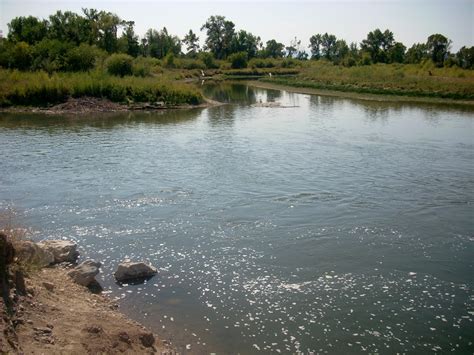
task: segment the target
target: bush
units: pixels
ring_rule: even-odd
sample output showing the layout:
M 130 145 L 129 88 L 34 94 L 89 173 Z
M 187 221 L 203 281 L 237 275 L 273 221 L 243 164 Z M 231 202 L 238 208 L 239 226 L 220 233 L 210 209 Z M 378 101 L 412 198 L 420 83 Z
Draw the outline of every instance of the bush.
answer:
M 132 67 L 133 76 L 144 77 L 150 76 L 151 73 L 153 68 L 158 65 L 158 60 L 154 58 L 146 57 L 139 57 L 134 59 Z
M 24 70 L 30 69 L 32 62 L 32 51 L 30 45 L 25 42 L 19 42 L 12 48 L 10 56 L 10 67 L 19 69 Z
M 191 59 L 183 58 L 178 61 L 176 65 L 178 68 L 191 70 L 198 69 L 202 69 L 200 70 L 207 69 L 205 65 L 201 60 L 197 59 Z
M 290 58 L 286 58 L 288 59 L 284 59 L 281 63 L 281 67 L 284 68 L 292 68 L 296 66 L 297 66 L 297 62 L 294 59 Z
M 164 59 L 165 67 L 170 68 L 174 68 L 176 67 L 175 62 L 175 58 L 174 54 L 170 53 L 169 54 L 168 53 Z
M 250 66 L 252 68 L 271 68 L 275 67 L 275 65 L 274 60 L 270 59 L 266 59 L 254 58 L 249 61 L 248 66 Z
M 204 52 L 200 54 L 200 58 L 208 70 L 209 69 L 215 69 L 219 68 L 219 66 L 216 62 L 214 57 L 211 53 L 205 52 Z
M 248 56 L 246 52 L 238 52 L 231 54 L 228 58 L 228 60 L 231 64 L 231 68 L 234 69 L 239 69 L 246 68 L 248 63 L 247 60 L 248 60 Z
M 98 58 L 105 56 L 105 52 L 94 46 L 83 43 L 82 44 L 68 51 L 66 59 L 67 65 L 67 69 L 73 71 L 87 71 L 93 68 Z
M 113 75 L 122 77 L 126 75 L 132 75 L 133 57 L 125 54 L 113 54 L 106 60 L 106 66 L 108 73 Z

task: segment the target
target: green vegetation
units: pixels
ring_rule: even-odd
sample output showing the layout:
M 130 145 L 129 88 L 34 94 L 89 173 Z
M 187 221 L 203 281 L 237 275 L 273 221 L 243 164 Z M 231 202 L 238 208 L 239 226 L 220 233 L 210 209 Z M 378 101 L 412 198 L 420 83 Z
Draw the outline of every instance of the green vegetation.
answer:
M 306 49 L 296 37 L 286 45 L 273 38 L 263 43 L 260 37 L 244 30 L 236 30 L 234 23 L 222 16 L 210 16 L 200 29 L 206 36 L 201 49 L 198 35 L 191 30 L 181 39 L 169 33 L 165 26 L 161 30 L 149 29 L 141 39 L 135 32 L 133 21 L 123 20 L 111 12 L 83 9 L 82 14 L 58 11 L 47 19 L 40 19 L 32 16 L 15 18 L 10 22 L 8 38 L 0 38 L 0 95 L 0 105 L 44 105 L 64 101 L 70 96 L 89 95 L 124 102 L 163 101 L 167 104 L 200 103 L 203 97 L 189 84 L 175 82 L 190 78 L 213 77 L 217 79 L 261 77 L 265 80 L 288 85 L 347 91 L 418 96 L 431 96 L 461 99 L 473 99 L 473 92 L 474 47 L 463 47 L 456 53 L 450 53 L 451 40 L 441 34 L 431 34 L 424 43 L 417 43 L 409 48 L 397 41 L 390 30 L 373 29 L 360 43 L 349 43 L 331 34 L 314 34 L 309 40 L 310 60 Z
M 296 76 L 288 77 L 267 77 L 261 80 L 271 83 L 299 87 L 371 94 L 383 94 L 407 96 L 418 96 L 470 100 L 474 100 L 474 71 L 467 71 L 457 67 L 447 68 L 438 68 L 430 61 L 426 61 L 423 65 L 411 64 L 376 64 L 368 66 L 347 67 L 335 66 L 329 62 L 321 61 L 311 62 L 301 68 Z
M 0 106 L 21 105 L 28 105 L 41 106 L 63 102 L 69 97 L 81 97 L 86 96 L 106 98 L 116 102 L 126 103 L 135 102 L 147 102 L 151 103 L 162 102 L 167 105 L 176 105 L 187 104 L 196 105 L 204 102 L 201 93 L 192 86 L 165 79 L 158 81 L 152 77 L 140 77 L 128 76 L 121 78 L 102 72 L 55 73 L 50 75 L 43 71 L 31 72 L 23 72 L 16 70 L 0 70 Z

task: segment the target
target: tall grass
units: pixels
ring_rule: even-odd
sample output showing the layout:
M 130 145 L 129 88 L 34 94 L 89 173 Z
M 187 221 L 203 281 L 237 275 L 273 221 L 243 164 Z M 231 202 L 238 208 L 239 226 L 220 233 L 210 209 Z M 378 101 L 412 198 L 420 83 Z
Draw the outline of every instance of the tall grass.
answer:
M 22 72 L 14 70 L 0 70 L 0 106 L 22 105 L 27 106 L 41 106 L 59 103 L 66 101 L 68 97 L 78 97 L 89 96 L 109 99 L 116 102 L 128 103 L 135 102 L 163 102 L 167 105 L 174 105 L 187 104 L 196 105 L 203 101 L 201 93 L 195 88 L 189 85 L 170 81 L 165 78 L 127 76 L 122 78 L 109 75 L 101 71 L 68 73 L 55 73 L 50 76 L 44 72 Z
M 337 66 L 321 61 L 315 62 L 311 61 L 300 69 L 299 74 L 291 78 L 265 78 L 264 81 L 299 87 L 377 94 L 384 94 L 435 97 L 457 99 L 474 99 L 474 71 L 454 67 L 448 68 L 436 68 L 429 62 L 422 65 L 386 64 L 379 64 L 367 66 L 347 67 Z

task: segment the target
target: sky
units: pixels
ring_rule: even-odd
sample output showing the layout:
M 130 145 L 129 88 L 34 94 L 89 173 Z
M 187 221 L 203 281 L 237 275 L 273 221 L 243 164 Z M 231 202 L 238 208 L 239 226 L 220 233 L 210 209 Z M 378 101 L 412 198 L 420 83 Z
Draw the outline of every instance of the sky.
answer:
M 94 8 L 115 13 L 123 19 L 135 21 L 135 31 L 141 36 L 150 28 L 159 29 L 166 27 L 169 33 L 175 34 L 181 38 L 191 29 L 199 35 L 201 44 L 205 38 L 205 33 L 199 30 L 210 15 L 222 15 L 234 22 L 237 30 L 244 29 L 260 36 L 263 42 L 273 38 L 287 45 L 296 36 L 307 48 L 311 35 L 318 33 L 331 33 L 348 42 L 361 42 L 369 32 L 377 28 L 391 30 L 395 36 L 395 40 L 404 43 L 408 48 L 414 43 L 425 42 L 428 36 L 434 33 L 440 33 L 452 40 L 452 51 L 457 51 L 461 46 L 474 46 L 474 0 L 343 0 L 336 1 L 324 0 L 286 0 L 222 1 L 177 0 L 173 1 L 149 0 L 97 0 L 93 1 L 61 0 L 0 0 L 0 29 L 5 37 L 9 31 L 7 25 L 14 17 L 32 15 L 41 18 L 46 18 L 57 10 L 70 10 L 81 14 L 81 8 Z

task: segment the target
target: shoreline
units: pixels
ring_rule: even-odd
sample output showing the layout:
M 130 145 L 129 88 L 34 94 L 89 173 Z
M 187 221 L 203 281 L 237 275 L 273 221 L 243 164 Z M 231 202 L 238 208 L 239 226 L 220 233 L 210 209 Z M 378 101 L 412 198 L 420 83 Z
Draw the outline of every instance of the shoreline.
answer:
M 0 231 L 0 250 L 3 260 L 0 260 L 0 288 L 2 295 L 0 299 L 0 353 L 39 354 L 83 354 L 87 353 L 98 354 L 124 353 L 143 354 L 175 354 L 176 350 L 171 341 L 158 336 L 131 316 L 119 310 L 119 304 L 105 293 L 95 277 L 99 272 L 101 264 L 89 259 L 78 265 L 76 260 L 79 256 L 76 243 L 59 239 L 48 245 L 21 239 L 20 232 L 16 231 L 6 234 Z M 124 263 L 120 280 L 128 275 L 129 270 Z M 136 267 L 141 266 L 143 271 L 144 263 L 134 263 Z
M 78 98 L 70 98 L 65 102 L 48 107 L 30 106 L 13 106 L 0 108 L 0 113 L 36 113 L 50 115 L 59 115 L 72 114 L 77 115 L 99 113 L 134 112 L 147 112 L 169 110 L 194 109 L 218 106 L 226 104 L 208 98 L 204 98 L 204 102 L 197 105 L 165 105 L 161 105 L 146 103 L 136 103 L 128 105 L 120 103 L 116 103 L 104 98 L 98 98 L 87 96 Z
M 251 80 L 245 82 L 249 85 L 258 88 L 274 90 L 281 90 L 294 93 L 314 95 L 322 96 L 337 97 L 347 99 L 381 102 L 400 103 L 430 104 L 447 105 L 453 105 L 474 110 L 474 100 L 459 100 L 439 98 L 392 95 L 376 94 L 366 94 L 362 93 L 320 89 L 292 86 L 259 81 L 260 80 Z

